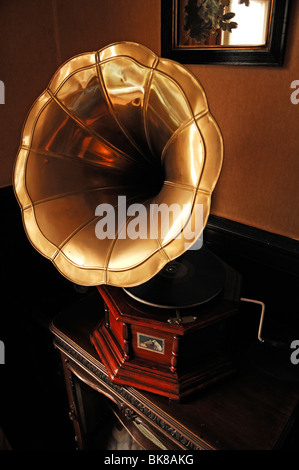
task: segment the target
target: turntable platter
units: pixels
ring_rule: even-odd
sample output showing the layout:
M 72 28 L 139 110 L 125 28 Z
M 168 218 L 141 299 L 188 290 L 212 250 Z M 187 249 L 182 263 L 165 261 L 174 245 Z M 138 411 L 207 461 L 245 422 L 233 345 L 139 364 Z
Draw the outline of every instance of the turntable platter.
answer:
M 180 257 L 168 263 L 158 274 L 148 281 L 138 286 L 123 289 L 126 293 L 135 299 L 143 303 L 153 306 L 163 308 L 187 308 L 208 302 L 220 294 L 223 289 L 225 282 L 225 270 L 222 262 L 215 255 L 205 248 L 198 250 L 190 250 L 186 252 Z

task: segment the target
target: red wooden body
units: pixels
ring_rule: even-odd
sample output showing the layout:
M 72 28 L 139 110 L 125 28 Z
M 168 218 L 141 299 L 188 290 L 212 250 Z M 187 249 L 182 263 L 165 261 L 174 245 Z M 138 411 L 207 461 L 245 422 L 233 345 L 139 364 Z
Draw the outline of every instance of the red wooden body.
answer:
M 175 310 L 152 307 L 143 304 L 133 299 L 120 288 L 101 285 L 98 289 L 104 301 L 105 309 L 105 317 L 98 326 L 91 336 L 91 340 L 108 372 L 111 381 L 123 385 L 127 385 L 169 397 L 177 400 L 190 393 L 226 377 L 234 372 L 234 367 L 227 354 L 227 343 L 232 330 L 232 321 L 238 310 L 235 302 L 220 300 L 204 306 L 194 307 L 179 311 L 182 319 L 186 315 L 195 315 L 197 320 L 187 324 L 175 324 L 169 322 L 169 318 L 176 318 Z

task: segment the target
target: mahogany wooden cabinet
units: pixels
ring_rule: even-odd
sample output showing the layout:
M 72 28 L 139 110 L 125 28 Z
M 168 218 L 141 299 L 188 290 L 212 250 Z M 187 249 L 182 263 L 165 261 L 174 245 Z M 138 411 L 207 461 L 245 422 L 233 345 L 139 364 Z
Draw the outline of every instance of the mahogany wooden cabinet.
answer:
M 110 421 L 106 419 L 107 405 L 141 448 L 151 450 L 257 450 L 281 448 L 296 418 L 296 411 L 299 395 L 299 383 L 280 380 L 252 365 L 247 359 L 247 351 L 239 351 L 237 369 L 235 374 L 220 382 L 189 396 L 179 403 L 162 396 L 118 384 L 112 383 L 90 340 L 90 336 L 104 313 L 101 298 L 98 292 L 92 292 L 72 308 L 56 317 L 51 325 L 55 345 L 61 354 L 70 406 L 70 417 L 72 418 L 79 449 L 101 448 L 101 443 L 97 441 L 96 433 L 91 439 L 90 428 L 95 429 L 91 422 L 97 420 L 101 421 L 99 427 L 105 435 L 105 428 Z

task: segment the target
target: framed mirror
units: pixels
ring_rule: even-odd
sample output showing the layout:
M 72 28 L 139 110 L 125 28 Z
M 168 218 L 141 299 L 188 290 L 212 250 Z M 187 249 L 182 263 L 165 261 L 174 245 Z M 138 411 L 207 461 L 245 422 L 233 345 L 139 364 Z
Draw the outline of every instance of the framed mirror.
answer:
M 289 0 L 161 0 L 161 57 L 169 58 L 181 63 L 187 63 L 247 65 L 282 65 L 283 61 Z

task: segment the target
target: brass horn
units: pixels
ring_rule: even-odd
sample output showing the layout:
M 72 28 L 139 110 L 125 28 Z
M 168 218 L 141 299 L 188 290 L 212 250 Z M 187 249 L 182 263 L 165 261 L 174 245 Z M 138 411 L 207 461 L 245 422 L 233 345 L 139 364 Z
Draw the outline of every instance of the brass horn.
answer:
M 170 261 L 182 255 L 200 236 L 209 216 L 211 196 L 219 176 L 222 164 L 223 145 L 220 131 L 209 110 L 204 90 L 196 78 L 182 65 L 159 57 L 144 46 L 130 42 L 118 42 L 98 51 L 78 55 L 68 61 L 58 69 L 46 89 L 34 103 L 25 122 L 14 171 L 15 194 L 21 207 L 24 226 L 28 237 L 37 250 L 52 261 L 58 270 L 68 279 L 79 285 L 98 285 L 105 284 L 122 287 L 139 285 L 152 278 Z M 134 208 L 143 206 L 147 228 L 152 223 L 150 206 L 179 204 L 184 208 L 172 220 L 166 232 L 160 226 L 141 237 L 122 236 L 132 218 L 132 213 L 123 216 L 121 204 L 124 200 Z M 97 237 L 97 224 L 104 218 L 99 208 L 106 209 L 106 217 L 113 213 L 118 224 L 113 224 L 115 231 L 111 237 Z M 202 205 L 204 222 L 191 241 L 185 237 L 183 228 L 189 221 L 194 224 L 195 204 Z

